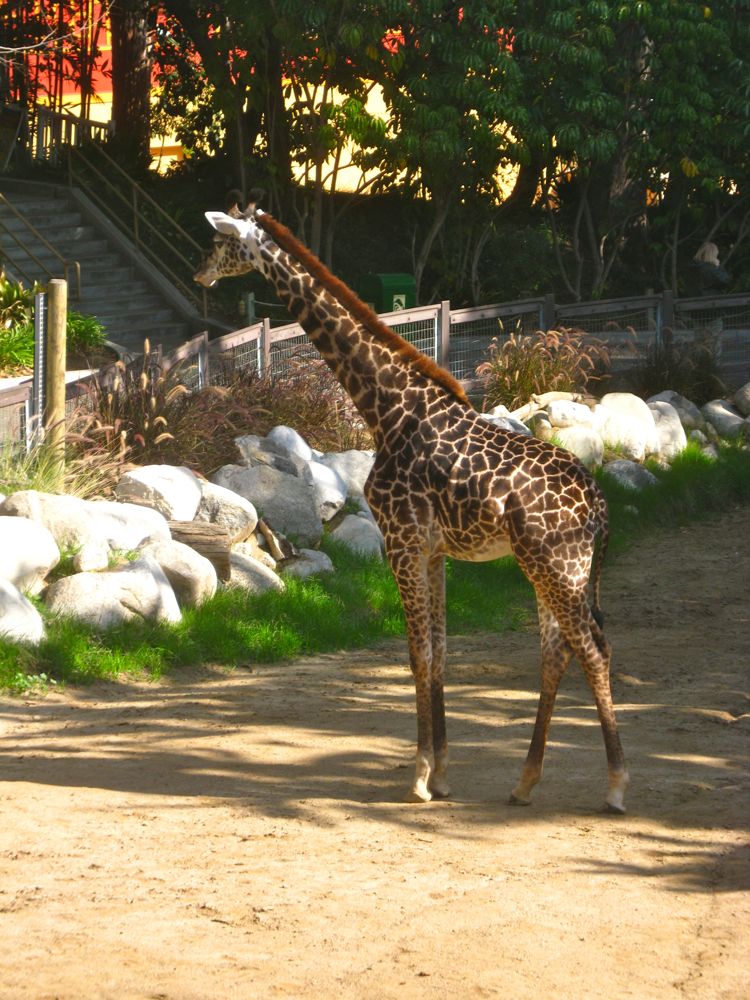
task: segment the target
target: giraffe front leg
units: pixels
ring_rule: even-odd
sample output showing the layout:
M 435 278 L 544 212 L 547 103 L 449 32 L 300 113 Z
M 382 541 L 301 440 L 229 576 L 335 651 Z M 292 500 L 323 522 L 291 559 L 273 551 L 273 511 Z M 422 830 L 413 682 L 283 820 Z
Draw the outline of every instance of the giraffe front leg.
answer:
M 406 800 L 416 802 L 428 802 L 445 787 L 444 774 L 446 762 L 444 713 L 442 709 L 442 680 L 439 685 L 440 699 L 435 696 L 436 688 L 433 682 L 433 637 L 431 592 L 428 569 L 428 558 L 420 551 L 400 549 L 389 553 L 389 558 L 399 590 L 406 618 L 410 665 L 415 685 L 417 717 L 417 746 L 414 779 Z M 434 737 L 437 728 L 439 742 L 438 753 L 441 770 L 437 771 Z M 388 535 L 385 543 L 388 551 Z
M 432 737 L 434 760 L 434 771 L 430 777 L 429 788 L 435 797 L 446 798 L 451 794 L 447 776 L 448 762 L 448 751 L 444 696 L 444 672 L 446 657 L 445 598 L 445 560 L 443 556 L 438 556 L 429 561 L 428 568 L 428 576 L 430 591 L 432 634 L 431 691 Z

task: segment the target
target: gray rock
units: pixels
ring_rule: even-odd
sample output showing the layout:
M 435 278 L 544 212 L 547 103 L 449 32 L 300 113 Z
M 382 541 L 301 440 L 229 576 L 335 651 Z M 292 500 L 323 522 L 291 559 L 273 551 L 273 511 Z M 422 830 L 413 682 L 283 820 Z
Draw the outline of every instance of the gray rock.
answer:
M 144 506 L 158 511 L 170 520 L 189 521 L 193 519 L 201 499 L 200 480 L 190 469 L 162 464 L 144 466 L 131 470 L 122 476 L 114 491 L 119 500 Z
M 347 515 L 337 527 L 331 532 L 330 537 L 355 552 L 367 556 L 383 557 L 383 537 L 377 525 L 366 516 L 359 515 Z
M 657 440 L 657 448 L 656 453 L 661 460 L 670 461 L 684 450 L 687 444 L 687 437 L 678 412 L 671 403 L 661 400 L 656 400 L 647 404 L 654 418 Z
M 707 421 L 722 438 L 733 439 L 739 437 L 744 431 L 744 416 L 725 399 L 717 399 L 707 403 L 701 408 L 701 412 Z
M 310 484 L 296 477 L 266 466 L 247 467 L 231 465 L 222 467 L 214 476 L 213 481 L 249 500 L 261 516 L 268 520 L 274 529 L 278 530 L 303 546 L 314 547 L 322 536 L 323 528 L 319 513 L 314 489 Z
M 246 435 L 235 439 L 235 443 L 240 453 L 240 462 L 248 467 L 267 466 L 288 474 L 303 477 L 307 461 L 283 447 L 272 439 L 259 437 L 255 435 Z
M 43 524 L 52 534 L 59 548 L 79 548 L 91 541 L 106 543 L 110 549 L 126 551 L 135 550 L 144 540 L 171 537 L 166 520 L 159 512 L 138 505 L 113 501 L 89 501 L 66 495 L 48 494 L 30 490 L 12 493 L 0 507 L 0 514 L 25 517 Z
M 559 426 L 554 429 L 554 440 L 562 447 L 568 450 L 578 457 L 583 464 L 589 468 L 598 468 L 602 463 L 604 447 L 601 436 L 593 427 L 584 425 L 576 426 Z
M 733 397 L 733 402 L 735 407 L 739 413 L 746 417 L 750 417 L 750 382 L 748 382 L 736 391 Z
M 99 540 L 91 539 L 83 544 L 73 557 L 73 566 L 76 573 L 95 572 L 108 568 L 110 550 L 107 544 Z
M 667 402 L 675 409 L 686 432 L 695 429 L 703 430 L 705 426 L 705 420 L 697 406 L 690 400 L 673 390 L 666 390 L 662 392 L 652 396 L 647 401 L 648 405 L 654 402 Z
M 36 645 L 43 641 L 45 637 L 45 629 L 43 619 L 37 610 L 15 585 L 8 580 L 0 577 L 0 637 L 7 642 Z
M 60 553 L 52 533 L 42 524 L 25 517 L 4 515 L 0 517 L 0 576 L 26 592 L 37 593 L 43 585 L 43 581 L 49 572 L 60 561 Z
M 309 462 L 313 457 L 311 448 L 298 432 L 292 428 L 284 425 L 277 425 L 266 436 L 266 442 L 288 454 L 293 455 L 305 462 Z
M 145 543 L 140 550 L 140 554 L 154 559 L 160 566 L 171 586 L 180 606 L 197 607 L 215 594 L 217 587 L 217 575 L 213 563 L 189 546 L 172 539 Z
M 651 472 L 635 462 L 623 459 L 610 462 L 604 465 L 604 471 L 625 487 L 632 490 L 641 490 L 658 484 L 658 479 Z
M 482 419 L 501 429 L 523 434 L 525 436 L 531 436 L 531 431 L 525 424 L 511 416 L 494 416 L 489 413 L 479 413 L 478 416 Z
M 255 560 L 261 563 L 273 571 L 277 571 L 277 561 L 260 543 L 265 541 L 262 536 L 257 537 L 254 536 L 242 542 L 236 543 L 231 549 L 241 555 Z
M 254 505 L 246 498 L 229 489 L 207 481 L 200 481 L 201 499 L 193 520 L 218 524 L 228 529 L 233 543 L 244 541 L 254 532 L 258 518 Z
M 44 596 L 45 603 L 52 613 L 80 619 L 98 630 L 105 630 L 138 619 L 172 622 L 180 622 L 181 616 L 176 597 L 165 575 L 156 561 L 147 556 L 141 556 L 136 561 L 110 571 L 97 573 L 82 573 L 60 579 L 48 587 Z
M 327 554 L 318 550 L 302 549 L 295 560 L 284 564 L 283 571 L 285 575 L 305 579 L 311 576 L 334 572 L 334 566 Z
M 338 453 L 333 452 L 325 454 L 320 460 L 322 464 L 335 471 L 346 486 L 348 496 L 354 497 L 363 494 L 365 484 L 375 460 L 375 452 L 353 449 Z
M 275 572 L 258 560 L 233 550 L 230 555 L 231 570 L 230 585 L 241 588 L 252 594 L 259 594 L 271 589 L 281 591 L 285 589 L 283 581 Z
M 323 522 L 329 521 L 341 509 L 347 498 L 347 486 L 335 470 L 314 459 L 308 462 L 306 480 L 312 485 L 316 498 L 318 511 Z

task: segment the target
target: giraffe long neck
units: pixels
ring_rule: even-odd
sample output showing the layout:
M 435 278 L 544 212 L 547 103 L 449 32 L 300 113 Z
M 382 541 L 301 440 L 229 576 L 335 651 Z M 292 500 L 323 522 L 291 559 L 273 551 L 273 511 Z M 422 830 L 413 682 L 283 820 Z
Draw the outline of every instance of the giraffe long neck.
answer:
M 457 382 L 382 324 L 347 288 L 324 269 L 322 264 L 297 245 L 296 250 L 308 256 L 302 262 L 269 240 L 261 245 L 262 269 L 293 316 L 300 324 L 352 400 L 379 444 L 395 434 L 403 434 L 418 421 L 426 418 L 431 407 L 450 405 L 469 406 L 468 402 Z M 310 274 L 310 261 L 315 271 L 320 269 L 323 274 Z

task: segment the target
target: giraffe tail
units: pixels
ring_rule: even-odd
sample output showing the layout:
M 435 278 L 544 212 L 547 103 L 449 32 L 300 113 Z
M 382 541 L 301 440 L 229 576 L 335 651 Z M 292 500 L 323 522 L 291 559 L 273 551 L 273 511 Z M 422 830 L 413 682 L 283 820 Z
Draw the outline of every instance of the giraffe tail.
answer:
M 604 617 L 601 609 L 600 594 L 600 588 L 602 568 L 609 540 L 609 522 L 607 506 L 605 498 L 600 493 L 596 514 L 596 533 L 598 537 L 594 559 L 591 579 L 592 591 L 592 602 L 591 609 L 593 616 L 599 627 L 603 628 Z

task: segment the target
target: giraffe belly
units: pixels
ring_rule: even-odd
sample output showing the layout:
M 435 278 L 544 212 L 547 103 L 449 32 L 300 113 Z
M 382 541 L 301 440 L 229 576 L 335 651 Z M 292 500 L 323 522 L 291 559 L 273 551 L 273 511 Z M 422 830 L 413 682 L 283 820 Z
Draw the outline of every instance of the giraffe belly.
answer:
M 489 561 L 514 555 L 508 538 L 496 537 L 477 544 L 473 546 L 469 545 L 449 546 L 447 554 L 454 558 L 466 561 L 477 562 Z

